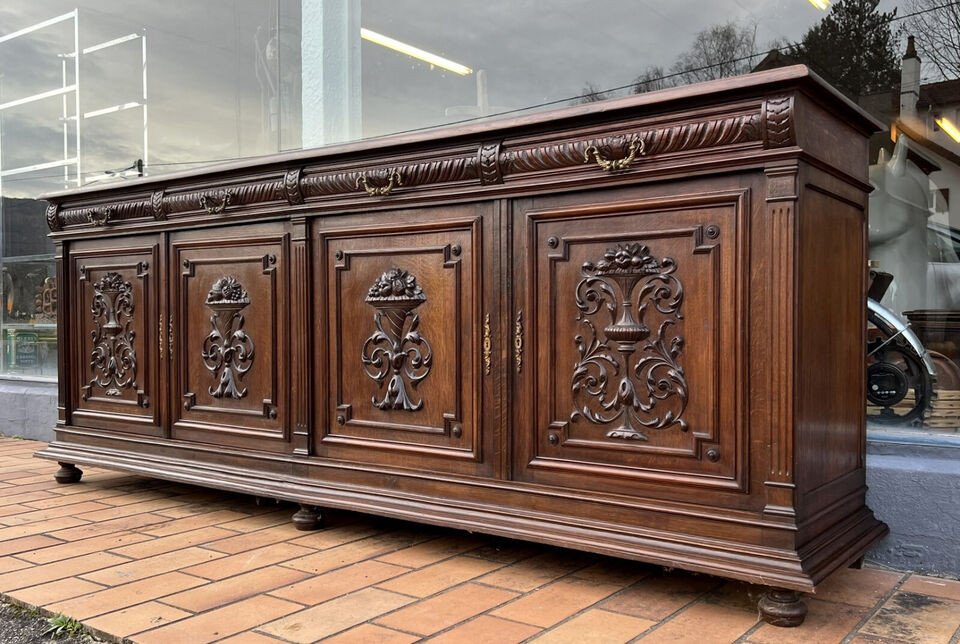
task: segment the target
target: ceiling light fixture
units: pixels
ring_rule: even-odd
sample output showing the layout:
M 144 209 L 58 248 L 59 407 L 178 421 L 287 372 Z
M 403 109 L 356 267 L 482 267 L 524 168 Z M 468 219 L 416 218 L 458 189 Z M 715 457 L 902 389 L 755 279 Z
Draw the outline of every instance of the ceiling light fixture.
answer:
M 825 11 L 829 8 L 830 0 L 809 0 L 812 5 L 821 10 Z
M 960 129 L 945 117 L 940 117 L 935 119 L 936 125 L 956 142 L 960 143 Z
M 462 76 L 474 73 L 471 68 L 397 40 L 365 28 L 361 28 L 361 38 L 374 43 L 412 57 L 427 63 L 447 70 Z

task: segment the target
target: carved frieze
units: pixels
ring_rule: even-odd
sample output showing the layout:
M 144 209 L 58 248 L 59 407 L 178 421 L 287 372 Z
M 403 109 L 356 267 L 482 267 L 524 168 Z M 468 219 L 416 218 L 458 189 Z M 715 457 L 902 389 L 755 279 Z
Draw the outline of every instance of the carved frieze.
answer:
M 586 139 L 571 139 L 548 143 L 512 146 L 499 140 L 479 143 L 475 153 L 384 166 L 335 171 L 312 171 L 301 166 L 288 169 L 278 178 L 232 183 L 225 186 L 179 192 L 153 191 L 148 198 L 110 204 L 110 222 L 147 217 L 160 222 L 171 215 L 203 211 L 216 216 L 242 206 L 284 201 L 291 205 L 300 205 L 311 199 L 340 195 L 358 194 L 381 198 L 415 187 L 473 180 L 483 187 L 501 184 L 511 175 L 596 165 L 607 171 L 624 171 L 639 166 L 641 158 L 746 143 L 761 143 L 768 148 L 786 147 L 796 144 L 792 96 L 765 98 L 759 109 L 720 117 L 640 129 Z M 103 224 L 103 206 L 59 209 L 53 204 L 46 211 L 50 230 L 57 232 L 66 227 L 86 223 Z
M 136 388 L 137 358 L 134 345 L 135 332 L 132 328 L 134 311 L 133 290 L 131 283 L 125 280 L 119 273 L 110 271 L 93 285 L 93 296 L 91 305 L 94 327 L 91 333 L 93 344 L 89 365 L 93 375 L 83 390 L 84 401 L 91 396 L 93 387 L 103 388 L 105 396 L 120 397 L 123 389 Z
M 584 263 L 576 290 L 577 321 L 583 326 L 583 334 L 575 337 L 579 358 L 572 375 L 571 386 L 575 409 L 570 416 L 571 423 L 583 419 L 598 425 L 618 424 L 606 433 L 608 438 L 645 441 L 649 438 L 643 429 L 665 429 L 676 426 L 685 432 L 688 423 L 682 417 L 687 401 L 687 385 L 679 359 L 684 347 L 684 338 L 676 330 L 682 318 L 683 287 L 676 275 L 677 262 L 669 256 L 658 260 L 642 243 L 624 243 L 608 249 L 600 261 Z M 657 324 L 655 333 L 647 326 L 654 318 Z
M 377 385 L 382 394 L 373 396 L 371 400 L 375 407 L 385 410 L 417 411 L 423 407 L 423 399 L 414 401 L 409 390 L 415 390 L 419 383 L 429 375 L 432 363 L 432 348 L 428 340 L 420 334 L 420 317 L 413 311 L 427 300 L 426 296 L 413 274 L 398 268 L 393 268 L 380 276 L 369 289 L 365 301 L 375 309 L 374 320 L 376 331 L 364 341 L 361 353 L 361 359 L 365 372 Z M 383 384 L 390 377 L 384 390 Z
M 768 148 L 774 148 L 791 146 L 796 144 L 796 138 L 794 129 L 793 100 L 792 95 L 779 97 L 769 98 L 764 101 L 762 110 L 763 138 L 764 146 Z
M 253 340 L 244 329 L 245 320 L 241 311 L 250 304 L 249 294 L 233 276 L 224 276 L 215 281 L 204 303 L 214 312 L 210 318 L 211 330 L 204 340 L 201 355 L 203 362 L 217 384 L 208 388 L 208 393 L 216 398 L 241 399 L 247 395 L 247 389 L 240 386 L 240 381 L 252 367 L 254 362 L 255 348 Z

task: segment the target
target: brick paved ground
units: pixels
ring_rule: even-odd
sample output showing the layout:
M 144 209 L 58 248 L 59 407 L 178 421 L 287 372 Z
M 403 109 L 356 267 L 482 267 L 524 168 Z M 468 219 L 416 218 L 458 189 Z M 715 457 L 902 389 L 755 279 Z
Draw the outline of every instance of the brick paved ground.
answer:
M 326 530 L 299 533 L 290 522 L 292 506 L 258 506 L 248 497 L 87 468 L 81 484 L 57 486 L 51 478 L 57 464 L 32 458 L 41 443 L 0 438 L 0 593 L 15 602 L 74 617 L 106 639 L 170 643 L 379 642 L 577 642 L 772 642 L 957 642 L 960 637 L 960 582 L 876 569 L 846 570 L 834 575 L 808 603 L 810 612 L 804 626 L 789 631 L 758 623 L 755 605 L 758 587 L 565 550 L 341 512 L 330 512 Z

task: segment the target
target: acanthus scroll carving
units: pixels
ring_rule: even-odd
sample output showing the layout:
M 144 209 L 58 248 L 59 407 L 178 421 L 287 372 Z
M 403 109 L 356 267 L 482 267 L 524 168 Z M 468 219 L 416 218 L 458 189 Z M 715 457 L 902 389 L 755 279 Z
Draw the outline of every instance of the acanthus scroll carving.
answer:
M 571 423 L 581 418 L 598 425 L 619 424 L 605 435 L 610 438 L 643 441 L 649 440 L 642 428 L 666 429 L 676 425 L 685 432 L 688 424 L 682 417 L 687 402 L 688 388 L 679 359 L 685 342 L 676 329 L 682 318 L 683 286 L 675 274 L 677 263 L 672 257 L 655 258 L 647 246 L 639 243 L 624 243 L 608 249 L 600 261 L 584 263 L 576 290 L 577 320 L 586 331 L 575 338 L 580 358 L 574 368 L 571 385 L 575 409 L 570 416 Z M 658 322 L 655 336 L 647 325 L 654 319 Z M 604 317 L 610 322 L 601 328 Z
M 205 304 L 215 312 L 210 318 L 212 330 L 204 340 L 201 354 L 205 366 L 211 373 L 217 384 L 208 388 L 209 394 L 216 398 L 227 398 L 240 399 L 246 396 L 248 390 L 240 387 L 240 381 L 253 366 L 255 350 L 254 342 L 244 329 L 245 320 L 241 311 L 250 304 L 249 295 L 237 279 L 231 276 L 223 276 L 216 281 L 209 292 Z
M 136 334 L 132 328 L 134 309 L 132 285 L 116 272 L 112 271 L 107 273 L 93 285 L 93 296 L 91 310 L 94 322 L 94 328 L 91 333 L 93 344 L 90 365 L 94 375 L 84 388 L 84 400 L 88 399 L 94 386 L 104 389 L 107 396 L 120 397 L 123 389 L 131 388 L 136 389 L 137 359 L 134 344 Z
M 416 389 L 419 383 L 429 375 L 432 363 L 432 348 L 428 340 L 421 335 L 419 316 L 413 311 L 426 301 L 426 296 L 413 274 L 398 268 L 393 268 L 380 276 L 370 288 L 365 301 L 376 309 L 374 317 L 375 331 L 364 343 L 360 357 L 366 374 L 382 389 L 384 381 L 390 378 L 380 400 L 375 394 L 371 400 L 373 405 L 382 410 L 416 411 L 422 408 L 423 400 L 414 401 L 407 389 Z
M 770 148 L 785 147 L 794 145 L 796 141 L 793 125 L 793 96 L 783 96 L 765 99 L 763 106 L 763 140 L 766 147 Z

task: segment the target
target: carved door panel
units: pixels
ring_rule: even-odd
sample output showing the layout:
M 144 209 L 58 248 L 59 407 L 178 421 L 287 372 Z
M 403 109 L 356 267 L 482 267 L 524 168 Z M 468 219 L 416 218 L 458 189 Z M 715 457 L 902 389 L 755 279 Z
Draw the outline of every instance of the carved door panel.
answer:
M 152 236 L 105 242 L 77 242 L 70 247 L 71 278 L 76 287 L 71 298 L 75 323 L 69 345 L 71 370 L 72 418 L 75 425 L 154 435 L 162 434 L 159 352 L 160 342 L 159 238 Z
M 517 260 L 519 290 L 515 299 L 516 442 L 519 446 L 517 468 L 520 479 L 638 495 L 644 484 L 667 496 L 687 484 L 737 492 L 745 488 L 744 421 L 739 416 L 746 381 L 741 359 L 743 294 L 737 292 L 737 274 L 745 270 L 747 192 L 737 190 L 682 197 L 660 196 L 608 204 L 584 198 L 554 199 L 551 205 L 534 211 L 526 201 L 519 204 L 525 225 L 517 225 L 514 248 L 530 249 Z
M 289 438 L 286 428 L 289 373 L 287 270 L 289 241 L 280 226 L 256 226 L 176 234 L 171 239 L 171 315 L 174 332 L 171 339 L 174 438 L 261 449 L 285 450 Z
M 490 334 L 490 309 L 484 306 L 482 240 L 492 229 L 493 220 L 478 215 L 486 206 L 476 205 L 369 217 L 352 225 L 372 225 L 340 232 L 327 229 L 338 222 L 329 221 L 319 238 L 318 262 L 322 262 L 324 292 L 316 315 L 324 326 L 325 341 L 318 367 L 327 408 L 322 412 L 317 452 L 325 456 L 420 468 L 473 473 L 490 469 L 481 462 L 484 439 L 481 430 L 484 376 L 491 373 L 490 343 L 483 345 L 483 333 Z M 416 221 L 426 213 L 434 223 L 427 229 Z

